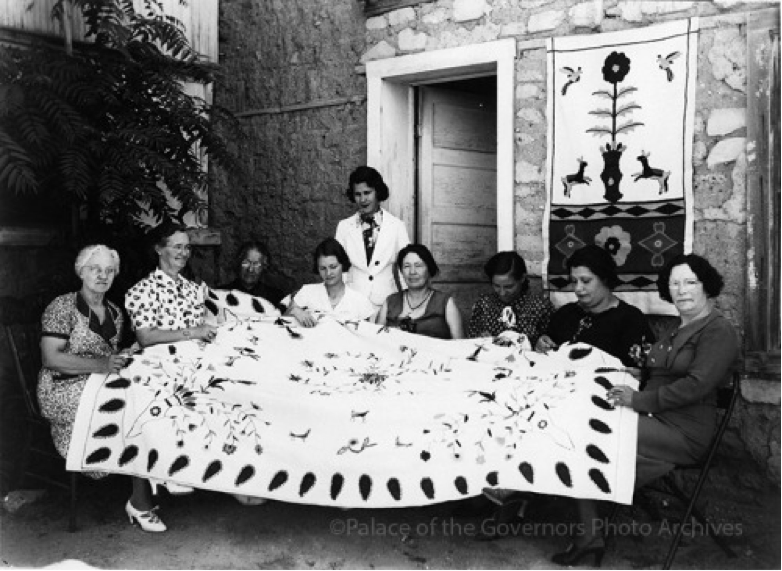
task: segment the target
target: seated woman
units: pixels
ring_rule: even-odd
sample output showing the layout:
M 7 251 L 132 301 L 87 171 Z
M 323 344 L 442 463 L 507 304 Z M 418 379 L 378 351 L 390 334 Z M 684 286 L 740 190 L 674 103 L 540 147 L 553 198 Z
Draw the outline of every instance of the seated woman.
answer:
M 190 240 L 185 228 L 169 222 L 164 222 L 150 232 L 150 239 L 158 258 L 158 267 L 129 290 L 125 297 L 125 304 L 139 343 L 142 347 L 193 339 L 211 341 L 217 332 L 214 327 L 205 324 L 204 289 L 180 275 L 190 259 Z
M 644 314 L 638 309 L 617 298 L 612 291 L 618 282 L 615 262 L 607 251 L 597 245 L 588 245 L 574 252 L 567 262 L 577 301 L 562 306 L 551 317 L 546 333 L 538 339 L 535 349 L 540 352 L 547 352 L 566 342 L 581 342 L 590 344 L 621 360 L 637 376 L 643 363 L 638 361 L 644 347 L 648 347 L 654 339 Z M 499 506 L 498 519 L 512 519 L 517 514 L 524 516 L 528 501 L 528 495 L 505 489 L 487 488 L 483 494 Z
M 226 289 L 237 290 L 250 295 L 261 297 L 278 307 L 285 294 L 285 287 L 282 280 L 270 275 L 268 271 L 270 257 L 268 249 L 262 242 L 254 241 L 248 241 L 241 246 L 237 258 L 237 276 L 235 280 L 229 283 L 221 285 L 218 289 Z
M 590 344 L 621 360 L 627 367 L 638 367 L 642 364 L 636 360 L 641 348 L 652 343 L 654 338 L 645 316 L 639 309 L 619 299 L 612 291 L 619 281 L 616 272 L 616 264 L 608 252 L 597 245 L 588 245 L 574 252 L 567 262 L 577 301 L 562 306 L 551 317 L 546 334 L 542 335 L 535 346 L 536 351 L 546 352 L 566 342 L 581 342 Z
M 299 323 L 305 327 L 314 327 L 321 315 L 329 315 L 341 321 L 359 321 L 373 318 L 376 312 L 374 307 L 365 296 L 352 289 L 344 283 L 344 274 L 352 266 L 348 256 L 341 244 L 335 238 L 328 238 L 317 245 L 313 255 L 313 270 L 323 279 L 322 283 L 305 285 L 293 295 L 286 314 L 295 317 Z
M 410 244 L 399 252 L 396 263 L 408 286 L 406 290 L 389 295 L 379 311 L 377 323 L 397 327 L 409 332 L 442 339 L 460 339 L 464 337 L 461 314 L 451 295 L 431 288 L 431 280 L 439 273 L 439 269 L 430 251 L 423 244 Z
M 184 227 L 165 221 L 150 232 L 150 239 L 158 259 L 158 267 L 126 292 L 125 303 L 138 343 L 143 347 L 164 343 L 170 343 L 193 339 L 211 341 L 216 336 L 216 329 L 204 323 L 204 289 L 180 275 L 190 257 L 189 237 Z M 192 488 L 171 482 L 157 480 L 154 485 L 163 485 L 171 494 L 184 494 L 192 492 Z
M 93 245 L 82 248 L 75 261 L 75 272 L 83 282 L 80 291 L 63 295 L 53 300 L 43 313 L 41 348 L 43 367 L 39 373 L 37 393 L 42 415 L 50 422 L 55 447 L 62 456 L 66 458 L 81 396 L 88 378 L 93 373 L 107 374 L 116 373 L 126 365 L 127 357 L 117 353 L 124 321 L 120 308 L 104 298 L 119 270 L 120 261 L 117 252 L 102 245 Z M 135 521 L 144 531 L 163 532 L 167 528 L 155 512 L 149 483 L 143 479 L 132 477 L 133 493 L 124 508 L 131 522 Z M 103 477 L 103 473 L 87 473 L 94 478 Z
M 658 288 L 661 299 L 674 303 L 680 317 L 651 348 L 646 359 L 647 381 L 640 392 L 624 385 L 617 385 L 608 391 L 609 401 L 616 406 L 627 407 L 639 412 L 638 421 L 636 468 L 636 489 L 665 474 L 679 464 L 698 462 L 706 452 L 716 427 L 716 390 L 728 382 L 739 353 L 738 337 L 732 325 L 714 306 L 714 299 L 722 290 L 724 281 L 717 271 L 706 259 L 694 254 L 675 256 L 658 276 Z M 598 565 L 605 550 L 605 539 L 596 533 L 597 504 L 593 501 L 578 499 L 579 527 L 584 533 L 575 537 L 567 550 L 554 556 L 552 561 L 561 565 L 574 565 L 590 554 Z
M 534 348 L 539 338 L 547 329 L 551 315 L 554 309 L 550 301 L 542 295 L 529 293 L 529 283 L 525 261 L 516 251 L 506 251 L 498 253 L 491 257 L 484 267 L 484 271 L 489 279 L 494 292 L 483 295 L 475 302 L 467 328 L 467 336 L 471 338 L 494 336 L 508 330 L 525 334 Z

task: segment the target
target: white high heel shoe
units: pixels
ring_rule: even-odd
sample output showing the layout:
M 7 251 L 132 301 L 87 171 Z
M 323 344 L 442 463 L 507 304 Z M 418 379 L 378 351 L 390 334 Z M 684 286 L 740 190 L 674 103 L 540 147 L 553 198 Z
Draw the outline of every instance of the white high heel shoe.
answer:
M 158 487 L 165 487 L 171 495 L 185 495 L 193 493 L 194 489 L 191 487 L 175 483 L 174 482 L 149 478 L 149 482 L 152 489 L 153 495 L 158 495 Z
M 148 511 L 140 511 L 133 507 L 129 499 L 124 509 L 125 510 L 131 524 L 136 523 L 143 531 L 157 533 L 166 531 L 167 527 L 156 514 L 157 506 Z

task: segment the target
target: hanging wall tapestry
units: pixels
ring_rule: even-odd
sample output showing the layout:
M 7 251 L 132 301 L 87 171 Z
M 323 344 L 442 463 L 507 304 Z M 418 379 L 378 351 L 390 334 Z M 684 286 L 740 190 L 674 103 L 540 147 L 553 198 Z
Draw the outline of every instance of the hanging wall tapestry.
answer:
M 638 29 L 602 34 L 549 39 L 547 44 L 548 130 L 547 199 L 544 221 L 545 284 L 557 305 L 574 299 L 568 288 L 567 258 L 580 247 L 593 243 L 608 249 L 618 265 L 620 284 L 616 289 L 621 297 L 648 313 L 673 314 L 673 306 L 659 299 L 656 289 L 657 273 L 672 256 L 692 250 L 692 138 L 697 62 L 697 19 L 689 19 Z
M 255 304 L 262 317 L 241 317 L 239 295 L 213 292 L 213 306 L 227 300 L 230 308 L 213 344 L 193 341 L 147 347 L 118 375 L 92 375 L 80 403 L 68 456 L 68 470 L 110 472 L 165 479 L 194 487 L 300 503 L 347 507 L 395 507 L 423 505 L 479 495 L 484 487 L 496 486 L 552 494 L 630 503 L 634 491 L 637 414 L 626 408 L 613 409 L 606 401 L 606 390 L 616 384 L 638 385 L 616 359 L 587 345 L 568 345 L 549 355 L 532 353 L 522 335 L 445 342 L 367 323 L 339 323 L 325 316 L 315 328 L 303 329 Z

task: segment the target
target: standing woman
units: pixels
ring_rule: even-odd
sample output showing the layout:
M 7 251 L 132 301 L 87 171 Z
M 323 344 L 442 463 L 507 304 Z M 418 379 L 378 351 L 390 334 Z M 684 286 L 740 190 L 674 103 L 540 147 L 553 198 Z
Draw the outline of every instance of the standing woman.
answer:
M 185 227 L 168 222 L 164 222 L 150 232 L 150 238 L 158 258 L 158 267 L 128 291 L 125 298 L 125 304 L 139 343 L 142 347 L 193 339 L 211 341 L 217 332 L 214 327 L 204 324 L 205 311 L 204 289 L 180 275 L 190 257 L 190 241 Z
M 530 293 L 525 260 L 516 251 L 503 251 L 492 256 L 484 267 L 484 271 L 489 279 L 493 289 L 493 293 L 482 295 L 474 304 L 467 330 L 467 334 L 469 338 L 495 336 L 507 330 L 525 334 L 534 348 L 538 339 L 547 329 L 551 315 L 554 309 L 550 301 L 542 295 Z
M 382 305 L 377 322 L 382 325 L 394 326 L 409 332 L 442 339 L 462 339 L 464 335 L 461 314 L 451 295 L 431 288 L 431 280 L 439 273 L 439 269 L 430 251 L 423 244 L 410 244 L 401 250 L 397 258 L 397 264 L 408 286 L 407 290 L 391 294 Z
M 351 261 L 351 267 L 346 280 L 349 285 L 365 296 L 378 308 L 383 304 L 387 296 L 402 289 L 395 267 L 395 263 L 398 252 L 410 242 L 404 223 L 379 205 L 389 198 L 389 190 L 378 171 L 368 166 L 360 166 L 351 173 L 346 195 L 350 201 L 356 204 L 357 210 L 356 214 L 339 222 L 336 232 L 336 238 L 343 246 Z
M 596 245 L 587 245 L 578 250 L 568 259 L 567 264 L 577 301 L 564 305 L 552 315 L 547 332 L 538 339 L 535 349 L 540 352 L 546 352 L 566 342 L 581 342 L 590 344 L 621 360 L 627 367 L 638 367 L 642 364 L 636 360 L 641 348 L 652 343 L 654 339 L 644 314 L 637 308 L 621 300 L 613 293 L 613 289 L 619 282 L 616 272 L 616 265 L 611 255 L 604 249 Z
M 366 297 L 346 285 L 343 279 L 344 272 L 349 270 L 351 263 L 341 244 L 335 238 L 328 238 L 317 246 L 313 255 L 313 271 L 318 274 L 324 282 L 316 284 L 306 284 L 294 295 L 286 314 L 294 316 L 300 324 L 306 327 L 314 327 L 321 315 L 330 315 L 339 320 L 360 321 L 374 317 L 376 310 Z
M 66 458 L 81 396 L 90 374 L 115 374 L 125 366 L 128 357 L 116 354 L 123 327 L 123 317 L 119 308 L 104 297 L 119 271 L 120 260 L 117 252 L 102 245 L 91 245 L 82 249 L 77 256 L 74 270 L 83 283 L 80 291 L 63 295 L 52 301 L 46 309 L 42 318 L 41 354 L 43 367 L 39 373 L 37 393 L 42 415 L 50 422 L 55 447 L 62 456 Z M 133 477 L 133 493 L 126 505 L 126 512 L 131 521 L 136 521 L 144 531 L 163 532 L 167 528 L 154 511 L 150 487 L 146 480 Z M 103 477 L 101 473 L 87 473 L 94 478 Z

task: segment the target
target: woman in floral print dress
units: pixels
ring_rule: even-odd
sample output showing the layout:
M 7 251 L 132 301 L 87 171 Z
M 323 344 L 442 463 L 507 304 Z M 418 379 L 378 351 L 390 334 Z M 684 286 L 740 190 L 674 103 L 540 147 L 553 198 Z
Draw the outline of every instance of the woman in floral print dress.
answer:
M 190 241 L 186 229 L 182 226 L 166 222 L 155 228 L 150 236 L 159 261 L 157 268 L 128 291 L 125 298 L 125 305 L 139 344 L 145 346 L 195 339 L 210 341 L 215 337 L 216 331 L 214 327 L 204 324 L 204 289 L 180 275 L 190 257 Z
M 115 374 L 125 366 L 128 357 L 117 352 L 123 326 L 123 317 L 119 308 L 104 297 L 119 270 L 119 258 L 117 252 L 102 245 L 91 245 L 81 250 L 76 259 L 75 269 L 82 282 L 80 291 L 59 296 L 50 303 L 43 314 L 41 348 L 43 366 L 39 375 L 37 393 L 42 415 L 50 422 L 55 446 L 62 457 L 67 457 L 68 450 L 81 396 L 90 374 Z M 150 486 L 145 479 L 133 478 L 133 493 L 126 505 L 126 511 L 131 521 L 137 521 L 144 531 L 162 532 L 167 528 L 154 512 Z M 88 473 L 93 477 L 102 477 L 102 473 Z
M 153 230 L 150 237 L 158 259 L 158 267 L 128 291 L 125 298 L 125 305 L 139 344 L 144 347 L 165 343 L 171 343 L 192 340 L 212 341 L 216 335 L 216 327 L 204 323 L 205 311 L 204 288 L 183 277 L 181 273 L 187 264 L 191 253 L 190 240 L 185 227 L 165 221 Z M 154 481 L 154 485 L 164 485 L 170 493 L 179 495 L 193 492 L 192 488 L 169 481 Z M 254 505 L 261 504 L 263 500 L 235 494 L 236 499 L 242 503 Z

